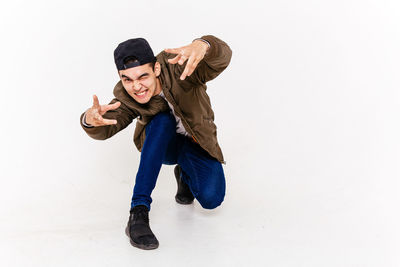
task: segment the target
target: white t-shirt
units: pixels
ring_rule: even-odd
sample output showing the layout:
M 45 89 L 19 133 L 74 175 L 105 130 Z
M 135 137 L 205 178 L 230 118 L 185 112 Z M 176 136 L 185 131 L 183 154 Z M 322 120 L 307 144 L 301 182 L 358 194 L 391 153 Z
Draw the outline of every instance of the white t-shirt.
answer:
M 181 134 L 187 136 L 188 134 L 188 133 L 185 129 L 182 123 L 181 118 L 176 115 L 174 111 L 173 105 L 169 102 L 168 101 L 163 93 L 163 91 L 161 91 L 159 95 L 166 100 L 171 110 L 171 114 L 175 117 L 176 123 L 176 133 Z

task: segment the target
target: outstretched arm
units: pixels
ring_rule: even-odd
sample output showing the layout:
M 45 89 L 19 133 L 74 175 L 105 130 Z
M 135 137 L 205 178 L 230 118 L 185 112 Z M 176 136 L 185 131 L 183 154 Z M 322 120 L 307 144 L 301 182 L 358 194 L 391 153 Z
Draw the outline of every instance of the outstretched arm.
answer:
M 80 122 L 82 127 L 89 136 L 95 139 L 100 140 L 104 140 L 114 135 L 118 132 L 127 127 L 137 115 L 131 110 L 122 103 L 115 98 L 107 105 L 100 105 L 98 99 L 95 94 L 93 97 L 93 106 L 83 113 L 80 118 Z
M 232 51 L 228 45 L 223 41 L 212 35 L 205 35 L 198 39 L 195 39 L 191 44 L 177 48 L 167 49 L 163 50 L 176 56 L 168 59 L 168 63 L 173 64 L 179 63 L 175 66 L 181 71 L 180 79 L 183 80 L 188 76 L 193 80 L 200 83 L 204 83 L 215 78 L 229 65 L 232 55 Z M 203 40 L 207 41 L 210 45 L 203 41 Z M 187 64 L 184 66 L 184 61 Z

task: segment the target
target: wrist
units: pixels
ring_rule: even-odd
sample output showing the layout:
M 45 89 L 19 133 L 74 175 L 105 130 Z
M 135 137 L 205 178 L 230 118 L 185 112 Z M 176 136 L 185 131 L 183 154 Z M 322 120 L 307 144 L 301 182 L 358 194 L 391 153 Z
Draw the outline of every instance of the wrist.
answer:
M 94 127 L 94 126 L 86 122 L 86 116 L 87 112 L 86 111 L 82 118 L 82 123 L 85 127 L 90 128 Z
M 191 42 L 196 42 L 196 41 L 202 44 L 205 48 L 206 54 L 211 46 L 209 42 L 201 38 L 197 38 L 195 39 Z

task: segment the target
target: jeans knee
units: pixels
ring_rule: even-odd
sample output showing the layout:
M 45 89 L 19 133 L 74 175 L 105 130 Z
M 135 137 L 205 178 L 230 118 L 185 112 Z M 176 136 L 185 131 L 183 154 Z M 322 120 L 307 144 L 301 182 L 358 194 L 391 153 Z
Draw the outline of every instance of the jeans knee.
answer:
M 208 192 L 200 194 L 199 195 L 196 199 L 198 200 L 201 206 L 205 209 L 214 209 L 219 206 L 220 206 L 224 199 L 224 194 L 218 193 L 213 193 L 209 191 Z

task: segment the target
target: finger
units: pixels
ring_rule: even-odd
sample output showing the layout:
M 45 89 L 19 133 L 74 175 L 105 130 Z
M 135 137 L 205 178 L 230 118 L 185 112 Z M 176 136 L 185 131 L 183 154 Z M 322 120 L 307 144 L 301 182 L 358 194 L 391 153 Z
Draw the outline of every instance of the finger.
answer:
M 191 71 L 192 70 L 192 66 L 194 58 L 192 57 L 190 57 L 182 74 L 180 78 L 182 80 L 184 80 L 188 74 L 190 70 Z
M 182 55 L 177 55 L 177 56 L 171 59 L 168 59 L 168 62 L 171 64 L 176 64 L 179 60 L 181 56 Z
M 96 95 L 93 95 L 93 107 L 97 108 L 98 110 L 100 107 L 99 101 Z
M 117 120 L 105 119 L 102 118 L 101 123 L 104 125 L 113 125 L 117 124 Z
M 179 54 L 181 52 L 181 48 L 168 48 L 163 50 L 168 53 Z
M 187 59 L 187 57 L 183 55 L 182 55 L 179 60 L 178 63 L 179 65 L 183 65 L 183 64 Z
M 200 61 L 199 59 L 195 59 L 190 70 L 189 71 L 188 76 L 189 76 L 193 73 L 197 66 Z
M 119 102 L 114 103 L 109 105 L 103 105 L 101 108 L 103 113 L 104 112 L 108 112 L 106 111 L 117 109 L 120 105 L 121 103 Z

